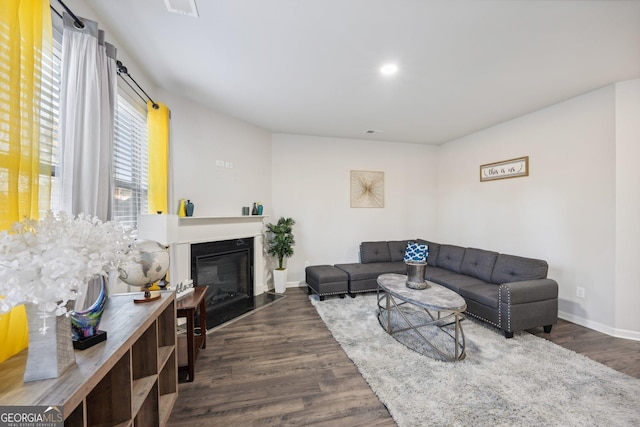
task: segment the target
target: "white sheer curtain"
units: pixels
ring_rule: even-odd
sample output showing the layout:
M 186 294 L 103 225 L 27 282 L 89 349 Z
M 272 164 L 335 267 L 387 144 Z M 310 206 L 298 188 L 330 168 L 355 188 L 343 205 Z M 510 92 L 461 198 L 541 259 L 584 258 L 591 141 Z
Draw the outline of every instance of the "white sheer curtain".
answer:
M 85 28 L 80 29 L 75 26 L 73 18 L 65 13 L 62 49 L 62 57 L 60 123 L 60 139 L 62 151 L 61 166 L 62 199 L 61 204 L 63 209 L 74 214 L 83 213 L 98 216 L 102 221 L 110 220 L 112 214 L 113 160 L 112 156 L 117 79 L 116 68 L 116 47 L 104 42 L 104 33 L 99 29 L 96 22 L 84 19 Z

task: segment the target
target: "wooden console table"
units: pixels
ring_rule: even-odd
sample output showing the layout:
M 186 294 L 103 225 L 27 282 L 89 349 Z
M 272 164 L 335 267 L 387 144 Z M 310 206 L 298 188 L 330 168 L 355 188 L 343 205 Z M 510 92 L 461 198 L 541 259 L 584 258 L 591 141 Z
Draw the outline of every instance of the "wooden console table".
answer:
M 64 426 L 112 426 L 117 425 L 134 426 L 161 426 L 166 424 L 177 397 L 176 302 L 174 292 L 162 292 L 162 298 L 146 304 L 134 304 L 133 299 L 140 294 L 119 294 L 108 298 L 99 328 L 108 332 L 107 340 L 83 351 L 75 350 L 76 363 L 57 378 L 23 383 L 28 349 L 0 364 L 0 404 L 5 405 L 42 405 L 64 407 Z
M 187 321 L 186 339 L 187 341 L 187 364 L 179 367 L 181 369 L 185 368 L 188 372 L 188 382 L 194 381 L 194 373 L 195 359 L 199 350 L 206 348 L 206 302 L 204 297 L 208 286 L 194 286 L 194 292 L 177 301 L 177 317 L 185 317 Z M 197 310 L 199 313 L 199 324 L 200 332 L 197 336 L 195 333 L 195 316 Z

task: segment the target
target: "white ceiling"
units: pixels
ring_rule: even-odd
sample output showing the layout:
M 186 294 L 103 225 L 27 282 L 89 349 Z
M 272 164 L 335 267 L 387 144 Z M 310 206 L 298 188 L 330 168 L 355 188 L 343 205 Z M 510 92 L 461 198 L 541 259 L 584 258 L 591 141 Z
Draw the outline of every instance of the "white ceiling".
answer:
M 450 0 L 196 0 L 200 18 L 194 18 L 167 12 L 164 0 L 86 0 L 102 22 L 113 31 L 117 46 L 136 58 L 158 86 L 273 132 L 433 144 L 442 143 L 617 81 L 640 77 L 640 1 Z M 400 68 L 396 76 L 384 78 L 378 71 L 382 63 L 394 60 Z M 368 129 L 381 130 L 380 134 L 366 135 Z M 137 70 L 129 68 L 134 78 Z

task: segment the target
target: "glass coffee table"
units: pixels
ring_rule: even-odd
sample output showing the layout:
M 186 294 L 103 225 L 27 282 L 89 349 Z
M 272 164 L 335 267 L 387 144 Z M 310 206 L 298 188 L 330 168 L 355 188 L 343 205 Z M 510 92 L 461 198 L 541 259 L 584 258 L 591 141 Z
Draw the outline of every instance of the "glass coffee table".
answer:
M 407 276 L 398 274 L 383 274 L 378 277 L 377 299 L 378 309 L 378 320 L 385 331 L 402 343 L 415 350 L 405 339 L 400 339 L 401 333 L 412 333 L 416 340 L 424 343 L 445 361 L 459 361 L 465 359 L 465 338 L 461 323 L 464 318 L 462 313 L 466 310 L 466 303 L 460 295 L 440 285 L 430 282 L 427 289 L 411 289 L 406 286 Z

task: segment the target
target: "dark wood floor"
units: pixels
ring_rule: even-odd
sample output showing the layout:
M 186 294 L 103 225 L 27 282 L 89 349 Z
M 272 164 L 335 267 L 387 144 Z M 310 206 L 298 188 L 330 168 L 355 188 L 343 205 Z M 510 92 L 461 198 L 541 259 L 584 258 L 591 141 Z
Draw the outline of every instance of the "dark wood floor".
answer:
M 636 341 L 613 337 L 579 325 L 560 319 L 558 323 L 554 325 L 550 334 L 545 334 L 541 328 L 528 331 L 535 335 L 553 342 L 563 347 L 586 356 L 594 360 L 633 377 L 640 379 L 640 341 Z
M 215 331 L 208 336 L 207 347 L 198 356 L 194 383 L 180 383 L 178 397 L 168 425 L 180 426 L 396 426 L 391 417 L 330 333 L 309 301 L 305 291 L 301 289 L 287 289 L 286 298 Z M 640 342 L 614 338 L 562 320 L 549 335 L 536 330 L 530 332 L 640 379 Z

